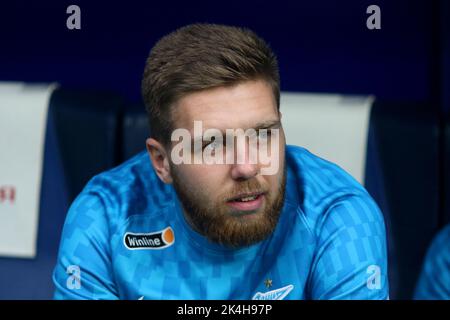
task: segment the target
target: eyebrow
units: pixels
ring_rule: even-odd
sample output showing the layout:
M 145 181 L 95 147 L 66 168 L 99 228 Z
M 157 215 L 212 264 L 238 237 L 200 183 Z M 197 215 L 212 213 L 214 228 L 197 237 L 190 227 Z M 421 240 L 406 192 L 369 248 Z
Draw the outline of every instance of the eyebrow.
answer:
M 279 127 L 281 127 L 281 121 L 278 119 L 274 120 L 269 120 L 257 123 L 253 129 L 257 130 L 264 129 L 269 129 Z

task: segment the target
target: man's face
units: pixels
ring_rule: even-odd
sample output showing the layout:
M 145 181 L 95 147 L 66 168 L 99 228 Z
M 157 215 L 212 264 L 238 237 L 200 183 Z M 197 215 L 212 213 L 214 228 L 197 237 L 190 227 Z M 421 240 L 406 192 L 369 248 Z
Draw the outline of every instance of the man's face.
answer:
M 195 230 L 212 241 L 234 247 L 246 246 L 261 241 L 271 234 L 275 227 L 284 201 L 285 177 L 285 165 L 284 160 L 285 140 L 280 121 L 280 117 L 271 87 L 264 81 L 247 81 L 231 87 L 221 87 L 190 94 L 179 100 L 174 107 L 173 119 L 175 128 L 184 128 L 190 131 L 194 141 L 194 121 L 201 121 L 203 131 L 212 128 L 217 129 L 225 133 L 227 129 L 269 129 L 279 129 L 278 144 L 271 143 L 272 139 L 258 140 L 259 143 L 268 142 L 268 148 L 271 160 L 276 158 L 279 164 L 276 173 L 271 175 L 261 175 L 261 168 L 267 167 L 267 163 L 262 164 L 259 159 L 255 162 L 250 160 L 250 147 L 248 138 L 244 152 L 244 162 L 238 162 L 235 154 L 233 163 L 215 164 L 176 164 L 169 160 L 171 177 L 176 191 L 183 206 L 186 219 Z M 201 151 L 192 147 L 191 154 L 202 151 L 209 142 L 203 141 Z M 224 145 L 223 149 L 224 157 L 227 152 Z M 239 152 L 235 144 L 235 153 Z M 170 156 L 170 149 L 166 152 Z M 260 149 L 259 144 L 255 148 Z

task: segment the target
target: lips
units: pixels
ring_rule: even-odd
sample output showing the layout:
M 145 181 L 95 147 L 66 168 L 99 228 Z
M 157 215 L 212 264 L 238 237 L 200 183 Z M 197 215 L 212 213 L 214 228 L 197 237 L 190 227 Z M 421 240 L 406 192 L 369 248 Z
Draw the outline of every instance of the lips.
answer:
M 242 194 L 232 198 L 231 200 L 227 201 L 227 204 L 231 207 L 237 210 L 242 211 L 254 211 L 259 209 L 262 205 L 265 198 L 265 193 L 260 192 L 256 193 Z

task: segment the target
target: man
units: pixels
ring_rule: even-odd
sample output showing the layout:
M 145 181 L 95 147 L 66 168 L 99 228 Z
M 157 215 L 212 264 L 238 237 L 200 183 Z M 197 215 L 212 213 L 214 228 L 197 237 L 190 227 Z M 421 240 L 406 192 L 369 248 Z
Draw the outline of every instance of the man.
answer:
M 72 205 L 64 228 L 58 262 L 53 275 L 56 288 L 55 299 L 387 299 L 388 293 L 385 230 L 382 214 L 364 188 L 337 166 L 319 158 L 299 147 L 286 146 L 279 109 L 280 94 L 277 58 L 266 43 L 249 30 L 219 25 L 196 24 L 184 27 L 162 38 L 152 49 L 144 71 L 142 90 L 149 117 L 151 136 L 146 142 L 148 154 L 143 152 L 116 168 L 93 178 Z
M 414 298 L 421 300 L 450 300 L 450 223 L 440 231 L 433 241 L 428 251 L 416 289 Z

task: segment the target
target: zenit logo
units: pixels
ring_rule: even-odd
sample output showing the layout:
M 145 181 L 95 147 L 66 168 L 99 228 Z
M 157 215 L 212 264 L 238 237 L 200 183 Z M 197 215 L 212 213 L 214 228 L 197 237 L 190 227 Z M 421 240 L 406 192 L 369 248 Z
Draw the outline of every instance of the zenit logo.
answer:
M 162 249 L 172 245 L 175 240 L 174 233 L 171 227 L 168 227 L 162 230 L 152 233 L 133 233 L 127 232 L 124 237 L 124 244 L 127 248 L 131 250 L 148 249 Z
M 293 290 L 294 286 L 293 285 L 289 285 L 282 288 L 277 289 L 269 291 L 264 293 L 258 292 L 253 296 L 252 300 L 282 300 Z

